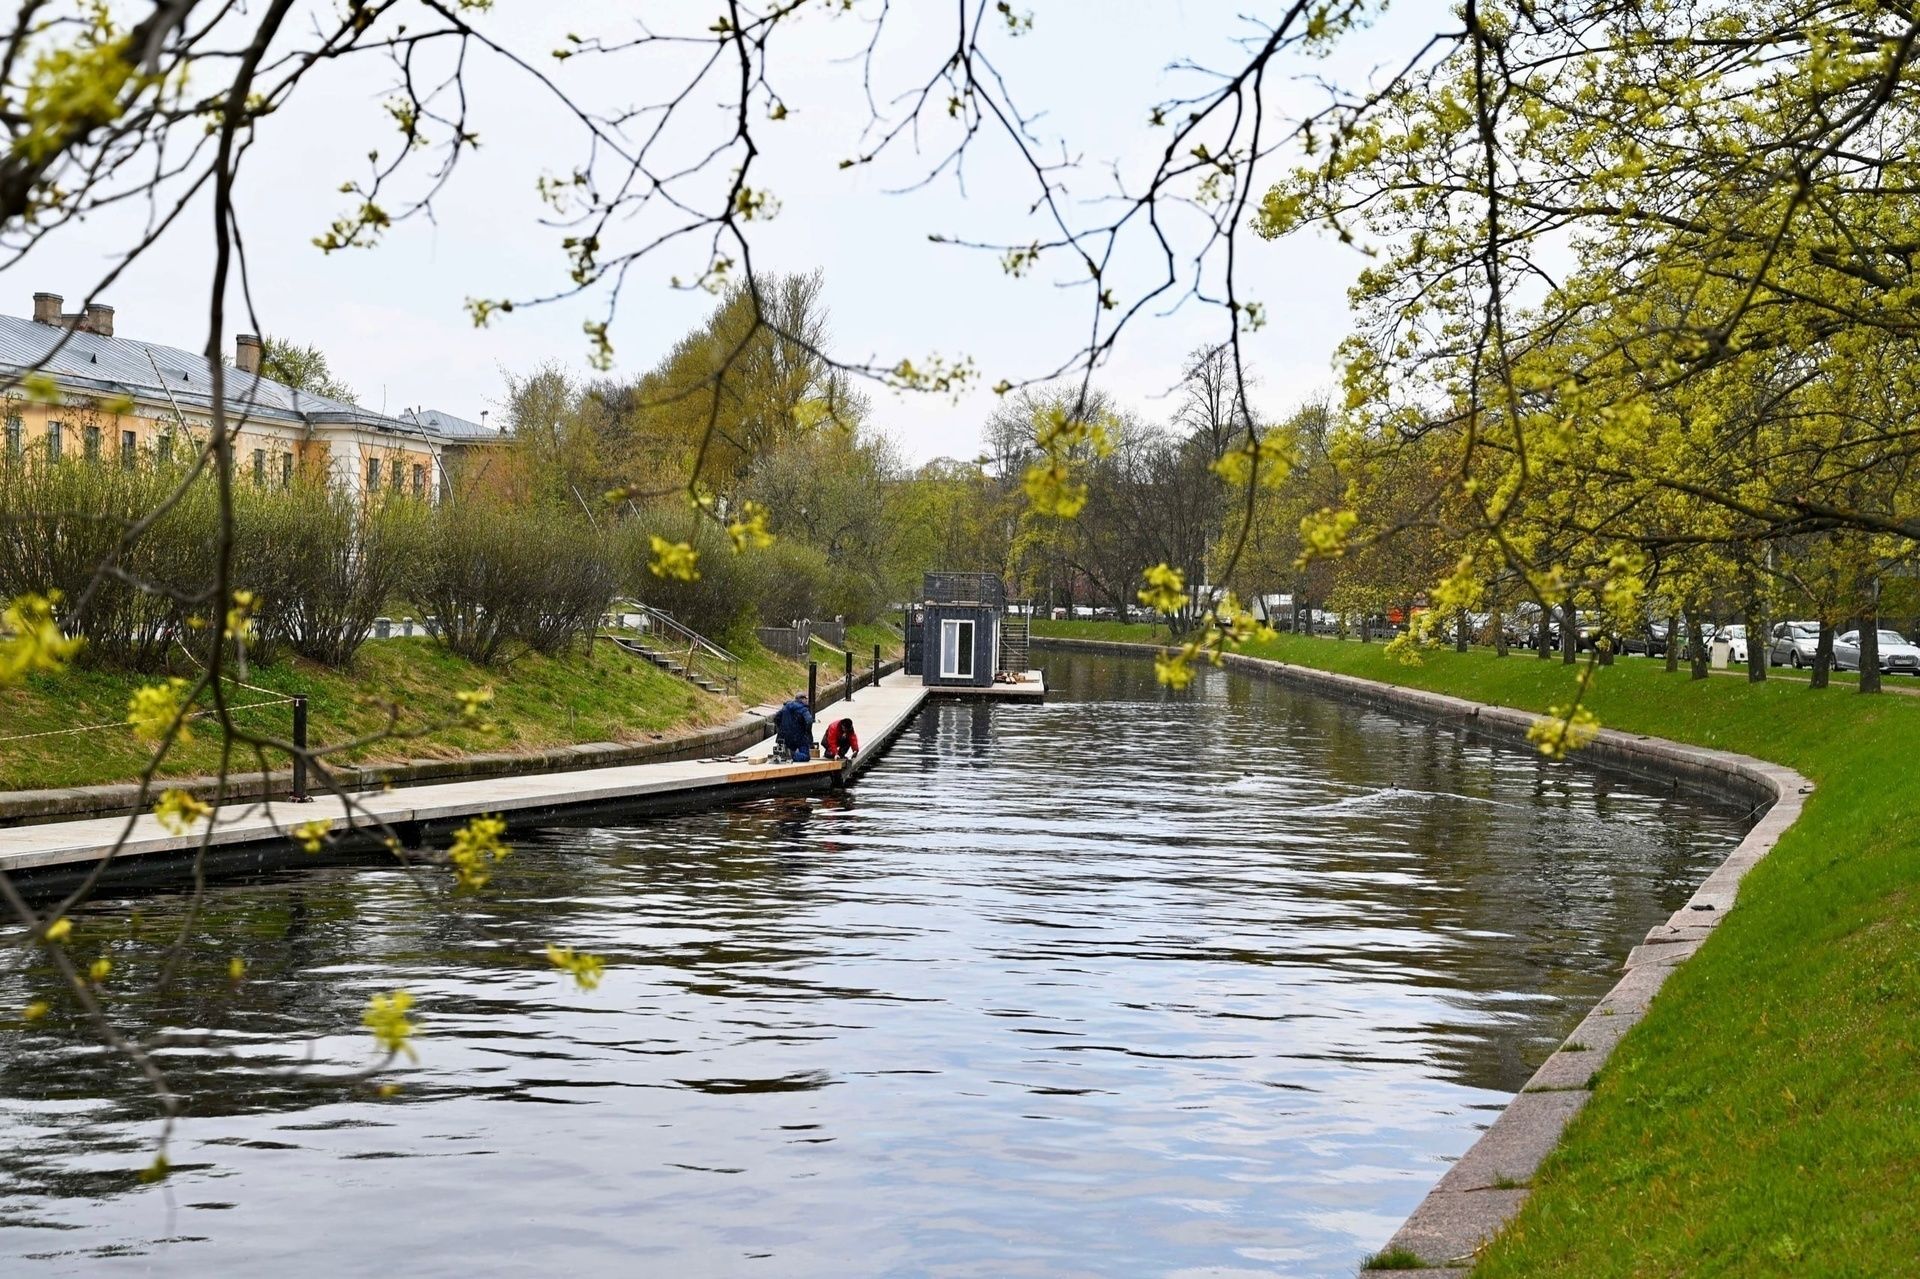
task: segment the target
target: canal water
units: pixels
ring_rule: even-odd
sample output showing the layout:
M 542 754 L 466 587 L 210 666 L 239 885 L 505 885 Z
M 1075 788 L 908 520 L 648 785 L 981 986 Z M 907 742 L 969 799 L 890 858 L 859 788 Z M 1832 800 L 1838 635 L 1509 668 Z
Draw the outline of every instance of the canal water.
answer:
M 1382 1241 L 1613 979 L 1626 950 L 1739 839 L 1743 812 L 1219 671 L 1172 695 L 1140 660 L 1054 655 L 1047 706 L 931 705 L 852 793 L 528 836 L 485 894 L 464 900 L 399 871 L 322 869 L 212 889 L 171 986 L 156 990 L 187 899 L 161 895 L 99 905 L 76 919 L 74 953 L 111 956 L 109 1014 L 126 1029 L 202 1031 L 161 1058 L 191 1104 L 171 1143 L 172 1177 L 142 1185 L 157 1129 L 152 1102 L 124 1062 L 55 1033 L 68 1012 L 0 1030 L 0 1269 L 7 1275 L 1147 1276 L 1344 1275 Z M 391 1097 L 313 1077 L 358 1069 L 372 1054 L 358 1018 L 369 994 L 402 988 L 416 996 L 419 1058 Z M 606 956 L 604 984 L 583 992 L 542 957 L 549 939 Z M 18 1008 L 51 983 L 35 970 L 0 973 L 0 1007 Z

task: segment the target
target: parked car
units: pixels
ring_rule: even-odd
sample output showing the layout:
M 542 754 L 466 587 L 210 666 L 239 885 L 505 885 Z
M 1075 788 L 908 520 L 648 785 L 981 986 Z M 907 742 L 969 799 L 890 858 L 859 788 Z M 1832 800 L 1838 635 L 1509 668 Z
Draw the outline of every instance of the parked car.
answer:
M 1586 610 L 1578 610 L 1575 615 L 1576 641 L 1576 650 L 1583 651 L 1594 648 L 1599 638 L 1605 634 L 1605 629 L 1599 618 Z
M 1816 621 L 1789 621 L 1776 624 L 1772 629 L 1772 641 L 1769 660 L 1772 665 L 1786 665 L 1797 669 L 1813 665 L 1817 652 L 1820 628 Z
M 1509 644 L 1528 648 L 1536 641 L 1540 608 L 1535 602 L 1523 600 L 1515 603 L 1503 616 L 1503 624 L 1506 629 Z
M 1878 666 L 1882 673 L 1902 673 L 1920 675 L 1920 649 L 1893 630 L 1877 630 L 1878 644 Z M 1850 631 L 1835 638 L 1833 658 L 1835 668 L 1841 670 L 1859 670 L 1861 661 L 1858 631 Z
M 1714 628 L 1709 635 L 1709 642 L 1726 641 L 1729 645 L 1729 661 L 1735 663 L 1744 663 L 1748 661 L 1748 639 L 1745 625 L 1737 623 Z

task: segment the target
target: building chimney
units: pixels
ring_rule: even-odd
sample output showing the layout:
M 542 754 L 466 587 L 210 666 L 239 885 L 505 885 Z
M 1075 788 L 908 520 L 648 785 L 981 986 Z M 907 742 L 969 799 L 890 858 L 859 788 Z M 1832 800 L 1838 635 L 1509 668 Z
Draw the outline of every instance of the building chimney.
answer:
M 60 323 L 63 298 L 59 295 L 46 292 L 36 292 L 33 296 L 33 320 L 38 323 L 56 325 Z
M 86 305 L 80 327 L 99 336 L 112 337 L 114 332 L 114 310 L 111 306 L 95 303 Z
M 236 368 L 243 372 L 259 375 L 262 356 L 262 341 L 256 334 L 238 334 L 236 338 Z

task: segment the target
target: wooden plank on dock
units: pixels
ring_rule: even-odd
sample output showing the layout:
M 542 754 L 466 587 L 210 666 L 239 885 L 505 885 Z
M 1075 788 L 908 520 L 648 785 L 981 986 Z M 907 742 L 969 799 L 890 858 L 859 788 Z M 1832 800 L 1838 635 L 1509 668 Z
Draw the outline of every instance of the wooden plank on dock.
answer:
M 928 695 L 937 697 L 1039 702 L 1044 701 L 1046 694 L 1044 671 L 1034 670 L 1025 673 L 1025 678 L 1018 682 L 996 682 L 989 685 L 927 685 Z

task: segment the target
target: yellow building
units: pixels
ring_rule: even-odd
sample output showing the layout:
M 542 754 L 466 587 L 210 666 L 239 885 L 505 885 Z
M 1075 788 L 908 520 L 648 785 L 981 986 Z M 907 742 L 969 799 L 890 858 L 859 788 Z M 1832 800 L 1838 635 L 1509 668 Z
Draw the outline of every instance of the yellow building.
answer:
M 38 293 L 31 318 L 0 316 L 0 374 L 8 383 L 0 457 L 94 458 L 124 463 L 185 457 L 205 443 L 211 430 L 214 404 L 212 367 L 202 355 L 114 334 L 114 309 L 95 304 L 78 313 L 63 313 L 59 295 Z M 394 417 L 308 393 L 258 375 L 262 345 L 255 335 L 239 335 L 233 362 L 224 375 L 225 408 L 238 477 L 265 484 L 289 485 L 296 473 L 322 475 L 354 492 L 395 491 L 437 501 L 445 482 L 446 441 L 423 416 Z M 49 402 L 28 394 L 27 380 L 39 376 L 58 392 Z

